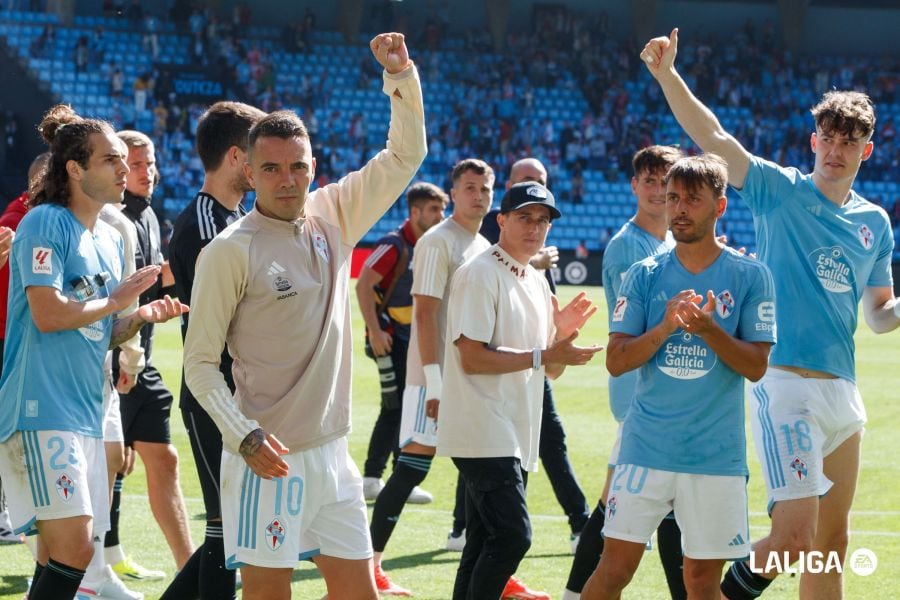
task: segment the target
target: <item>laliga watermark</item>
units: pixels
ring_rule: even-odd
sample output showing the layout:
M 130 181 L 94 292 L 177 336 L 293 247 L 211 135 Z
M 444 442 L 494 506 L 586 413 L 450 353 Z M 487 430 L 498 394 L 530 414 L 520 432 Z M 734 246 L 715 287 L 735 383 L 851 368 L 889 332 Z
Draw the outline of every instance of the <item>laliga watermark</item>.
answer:
M 758 574 L 775 572 L 780 574 L 825 573 L 843 573 L 843 567 L 839 555 L 833 551 L 826 553 L 816 551 L 800 552 L 799 558 L 795 563 L 791 563 L 788 553 L 769 552 L 764 565 L 759 562 L 755 552 L 751 550 L 749 564 L 751 572 Z M 849 569 L 858 576 L 868 576 L 875 572 L 878 562 L 876 554 L 867 548 L 859 548 L 852 553 L 848 562 Z

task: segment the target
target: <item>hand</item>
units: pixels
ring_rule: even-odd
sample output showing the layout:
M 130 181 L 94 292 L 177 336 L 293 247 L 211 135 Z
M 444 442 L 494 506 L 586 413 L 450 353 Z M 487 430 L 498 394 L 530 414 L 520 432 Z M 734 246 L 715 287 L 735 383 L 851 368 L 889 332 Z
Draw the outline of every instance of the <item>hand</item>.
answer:
M 426 416 L 433 419 L 437 422 L 439 411 L 439 407 L 440 401 L 437 399 L 430 399 L 426 401 L 425 408 L 426 408 L 425 412 Z
M 604 347 L 600 345 L 593 345 L 586 347 L 577 346 L 573 344 L 579 333 L 575 331 L 565 339 L 555 342 L 551 347 L 544 351 L 543 355 L 545 364 L 579 365 L 583 365 L 590 361 L 596 353 L 602 351 Z
M 121 473 L 124 477 L 129 475 L 133 472 L 135 463 L 135 452 L 132 446 L 124 445 L 124 461 L 123 466 Z
M 556 266 L 559 260 L 559 252 L 557 246 L 545 246 L 529 261 L 532 267 L 539 270 L 546 270 Z
M 373 353 L 377 357 L 386 356 L 391 352 L 392 346 L 392 336 L 386 331 L 378 328 L 375 330 L 368 330 L 368 335 L 369 343 Z
M 136 383 L 136 376 L 130 374 L 123 369 L 120 368 L 118 380 L 116 384 L 116 389 L 118 393 L 123 394 L 129 393 Z
M 682 305 L 686 303 L 697 305 L 702 301 L 702 297 L 696 294 L 693 289 L 688 289 L 680 292 L 670 299 L 667 303 L 666 311 L 663 320 L 661 324 L 667 336 L 684 327 L 684 323 L 681 314 Z
M 8 227 L 4 226 L 0 226 L 0 265 L 5 263 L 11 250 L 11 246 L 15 235 L 14 231 Z
M 641 58 L 654 78 L 658 78 L 660 74 L 666 71 L 674 69 L 674 61 L 677 53 L 678 35 L 678 29 L 674 28 L 668 38 L 664 36 L 651 39 L 640 53 Z
M 570 301 L 564 308 L 560 310 L 556 296 L 551 296 L 551 300 L 554 313 L 554 324 L 557 330 L 556 339 L 563 339 L 567 338 L 580 329 L 589 319 L 596 312 L 598 307 L 588 298 L 585 292 L 580 292 L 577 296 Z
M 275 436 L 266 433 L 259 427 L 247 435 L 240 445 L 240 453 L 248 465 L 255 474 L 264 479 L 270 479 L 280 477 L 288 476 L 288 465 L 281 457 L 289 452 L 288 448 L 283 445 Z
M 165 295 L 164 298 L 156 300 L 144 305 L 140 306 L 138 310 L 138 316 L 146 322 L 151 323 L 163 323 L 174 317 L 177 317 L 185 313 L 189 312 L 189 306 L 176 299 L 172 299 L 169 295 Z
M 701 307 L 699 305 L 702 299 L 699 295 L 695 296 L 690 302 L 683 302 L 676 308 L 678 316 L 682 323 L 681 327 L 687 332 L 702 336 L 716 326 L 713 316 L 716 305 L 716 300 L 713 292 L 710 289 L 707 293 L 707 302 Z
M 154 284 L 160 272 L 160 267 L 155 265 L 150 265 L 140 269 L 119 283 L 108 299 L 113 302 L 117 311 L 122 311 L 130 305 L 138 298 L 140 294 L 148 289 Z
M 383 33 L 374 37 L 370 43 L 370 48 L 377 62 L 390 74 L 396 74 L 410 67 L 412 63 L 409 58 L 404 35 L 401 33 Z

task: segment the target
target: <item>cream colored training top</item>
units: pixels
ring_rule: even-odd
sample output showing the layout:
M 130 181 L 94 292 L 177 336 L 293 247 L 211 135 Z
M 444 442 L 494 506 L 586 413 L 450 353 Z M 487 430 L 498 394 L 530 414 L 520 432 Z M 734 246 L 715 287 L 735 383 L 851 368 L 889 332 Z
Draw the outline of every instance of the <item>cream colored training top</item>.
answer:
M 387 146 L 360 170 L 309 194 L 302 219 L 288 222 L 267 218 L 255 210 L 227 228 L 204 248 L 198 260 L 189 325 L 185 341 L 184 362 L 187 386 L 220 428 L 225 448 L 234 453 L 248 433 L 258 427 L 274 435 L 293 452 L 313 448 L 348 434 L 350 427 L 351 369 L 351 332 L 348 294 L 351 253 L 354 245 L 402 193 L 424 159 L 426 148 L 422 95 L 418 75 L 414 67 L 395 76 L 384 73 L 384 91 L 391 99 L 391 118 Z M 218 367 L 225 341 L 234 360 L 233 373 L 237 391 L 233 398 Z

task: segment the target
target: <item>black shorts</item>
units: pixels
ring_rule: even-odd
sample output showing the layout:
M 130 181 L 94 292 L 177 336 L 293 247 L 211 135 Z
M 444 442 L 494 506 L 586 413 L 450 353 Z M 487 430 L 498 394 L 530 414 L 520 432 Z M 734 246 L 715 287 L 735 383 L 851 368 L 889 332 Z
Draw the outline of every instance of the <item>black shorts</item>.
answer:
M 185 427 L 189 437 L 192 451 L 197 469 L 205 507 L 207 520 L 221 519 L 220 476 L 220 470 L 222 451 L 223 447 L 221 434 L 214 422 L 202 408 L 181 410 Z
M 120 410 L 125 441 L 126 445 L 132 445 L 134 441 L 170 444 L 170 430 L 169 423 L 170 411 L 173 401 L 173 396 L 164 383 L 160 374 L 154 366 L 148 366 L 139 374 L 135 387 L 127 394 L 120 395 Z

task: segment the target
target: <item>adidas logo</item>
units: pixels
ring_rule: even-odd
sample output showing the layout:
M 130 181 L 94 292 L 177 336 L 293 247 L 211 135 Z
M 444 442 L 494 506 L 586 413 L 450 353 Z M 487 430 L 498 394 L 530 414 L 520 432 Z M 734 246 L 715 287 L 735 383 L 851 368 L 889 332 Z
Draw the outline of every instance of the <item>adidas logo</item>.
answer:
M 267 273 L 271 276 L 277 275 L 281 273 L 285 272 L 286 269 L 280 265 L 276 261 L 272 261 Z
M 656 295 L 655 300 L 661 302 L 668 302 L 668 297 L 666 293 L 662 291 L 661 291 Z
M 807 211 L 816 216 L 820 216 L 822 208 L 820 205 L 808 205 L 805 207 Z
M 731 546 L 740 546 L 745 544 L 745 542 L 741 535 L 737 534 L 728 545 Z

